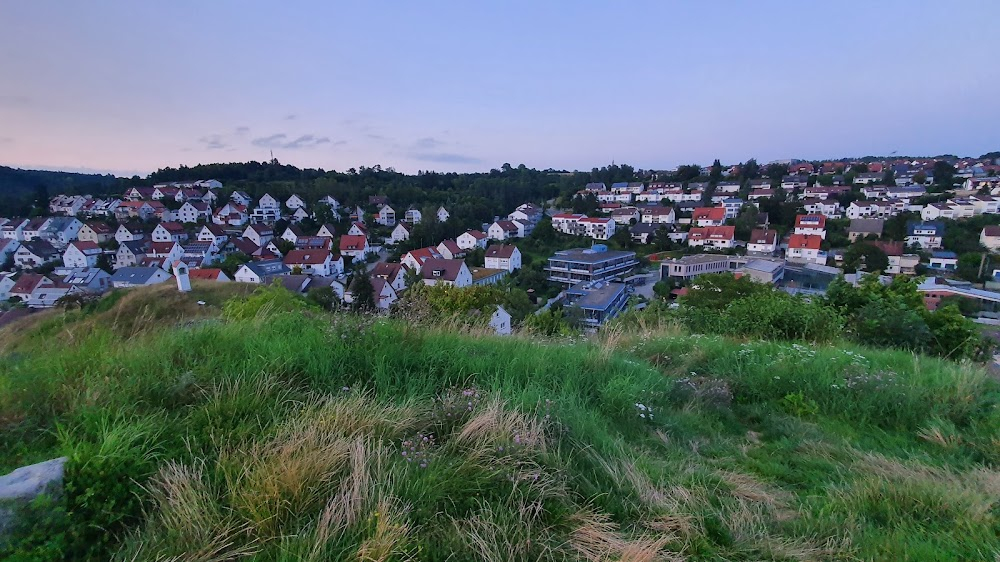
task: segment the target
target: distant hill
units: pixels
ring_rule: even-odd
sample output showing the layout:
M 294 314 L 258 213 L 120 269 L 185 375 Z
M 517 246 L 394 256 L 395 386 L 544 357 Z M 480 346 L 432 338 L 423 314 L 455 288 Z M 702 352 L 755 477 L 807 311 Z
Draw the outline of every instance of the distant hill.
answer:
M 89 174 L 35 170 L 29 170 L 0 166 L 0 215 L 20 215 L 29 213 L 33 204 L 40 198 L 46 199 L 55 193 L 100 195 L 118 191 L 120 187 L 119 179 L 112 175 Z

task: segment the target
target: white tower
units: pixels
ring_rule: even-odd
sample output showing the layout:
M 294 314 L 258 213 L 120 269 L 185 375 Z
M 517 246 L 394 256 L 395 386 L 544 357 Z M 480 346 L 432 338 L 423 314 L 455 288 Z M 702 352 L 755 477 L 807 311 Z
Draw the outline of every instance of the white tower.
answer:
M 175 261 L 172 267 L 174 275 L 176 279 L 179 292 L 190 292 L 191 288 L 188 270 L 188 266 L 184 263 L 180 261 Z

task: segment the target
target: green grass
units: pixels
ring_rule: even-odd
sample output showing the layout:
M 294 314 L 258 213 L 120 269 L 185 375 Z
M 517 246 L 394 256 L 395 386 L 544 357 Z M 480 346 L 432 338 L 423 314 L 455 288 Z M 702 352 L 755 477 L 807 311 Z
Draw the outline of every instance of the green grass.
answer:
M 874 351 L 847 345 L 808 347 L 791 343 L 747 342 L 689 334 L 673 326 L 610 329 L 600 337 L 541 341 L 462 334 L 400 321 L 327 314 L 291 305 L 287 297 L 265 292 L 218 313 L 228 295 L 201 294 L 207 309 L 156 291 L 135 291 L 88 312 L 54 313 L 25 325 L 16 337 L 5 331 L 0 379 L 1 469 L 67 454 L 67 519 L 48 541 L 34 533 L 13 559 L 49 559 L 53 547 L 74 559 L 154 560 L 186 555 L 193 559 L 316 560 L 672 560 L 988 560 L 1000 551 L 996 497 L 1000 497 L 998 385 L 978 367 L 892 351 Z M 157 318 L 152 328 L 129 319 Z

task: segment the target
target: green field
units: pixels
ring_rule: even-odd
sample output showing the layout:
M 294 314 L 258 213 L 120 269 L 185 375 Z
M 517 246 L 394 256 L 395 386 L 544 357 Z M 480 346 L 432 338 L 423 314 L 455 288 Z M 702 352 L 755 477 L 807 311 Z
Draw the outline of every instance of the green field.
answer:
M 198 285 L 191 296 L 164 287 L 111 296 L 91 311 L 46 312 L 0 331 L 0 444 L 2 471 L 57 456 L 68 455 L 65 510 L 37 505 L 0 558 L 18 560 L 677 560 L 993 560 L 1000 551 L 1000 439 L 999 386 L 981 368 L 897 351 L 875 351 L 847 344 L 812 346 L 806 343 L 741 341 L 697 334 L 640 316 L 591 338 L 548 340 L 463 333 L 397 320 L 321 313 L 281 290 L 265 289 L 245 299 L 246 288 Z

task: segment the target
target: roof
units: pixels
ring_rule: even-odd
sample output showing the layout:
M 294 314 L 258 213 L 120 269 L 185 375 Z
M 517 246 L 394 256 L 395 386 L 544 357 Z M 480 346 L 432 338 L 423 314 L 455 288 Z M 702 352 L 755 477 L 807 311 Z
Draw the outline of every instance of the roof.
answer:
M 408 255 L 419 263 L 423 264 L 426 260 L 443 258 L 442 254 L 434 247 L 424 247 L 407 252 Z
M 723 221 L 726 217 L 726 209 L 723 207 L 699 207 L 693 210 L 692 219 L 693 221 L 702 220 Z
M 457 255 L 464 254 L 467 252 L 459 246 L 455 240 L 449 239 L 445 240 L 439 244 L 439 247 L 443 245 L 452 255 Z
M 280 259 L 272 259 L 270 260 L 253 261 L 245 264 L 241 267 L 246 267 L 251 270 L 254 274 L 261 278 L 274 275 L 281 275 L 289 272 L 290 270 Z
M 474 283 L 484 279 L 496 276 L 503 276 L 509 273 L 506 269 L 494 269 L 482 267 L 476 267 L 469 270 Z
M 933 221 L 912 221 L 907 223 L 907 234 L 913 237 L 916 230 L 932 230 L 936 236 L 944 233 L 944 223 Z
M 365 249 L 367 246 L 367 237 L 363 235 L 343 235 L 340 240 L 340 252 Z
M 932 258 L 947 259 L 957 259 L 957 254 L 952 251 L 945 251 L 933 251 L 931 254 Z
M 184 226 L 179 223 L 175 222 L 162 222 L 158 225 L 162 227 L 172 234 L 177 233 L 182 233 L 185 231 Z
M 97 243 L 89 241 L 81 241 L 77 240 L 70 243 L 70 245 L 76 247 L 77 249 L 85 254 L 90 255 L 99 254 L 103 252 Z
M 495 258 L 508 259 L 512 257 L 514 252 L 517 248 L 512 245 L 493 245 L 488 247 L 485 253 L 485 258 Z
M 450 281 L 455 281 L 460 273 L 464 265 L 464 261 L 460 260 L 439 258 L 430 258 L 423 262 L 421 270 L 422 279 L 442 279 Z
M 672 207 L 656 206 L 650 206 L 641 208 L 641 214 L 645 216 L 646 215 L 669 215 L 674 213 L 674 209 Z
M 300 264 L 315 265 L 324 263 L 332 258 L 332 253 L 328 250 L 300 249 L 296 249 L 288 252 L 284 259 L 285 265 L 295 265 Z
M 769 229 L 754 229 L 751 233 L 749 243 L 754 244 L 776 244 L 778 235 L 777 231 Z
M 294 225 L 289 225 L 285 230 L 285 234 L 290 232 L 297 237 L 304 235 L 303 231 L 298 226 Z
M 9 292 L 13 293 L 26 294 L 32 293 L 37 286 L 46 281 L 52 281 L 45 276 L 40 274 L 24 273 L 16 282 Z
M 405 221 L 400 221 L 399 223 L 398 221 L 396 228 L 402 228 L 408 232 L 412 229 L 411 225 Z
M 38 239 L 34 240 L 21 242 L 21 247 L 28 251 L 32 254 L 39 257 L 47 257 L 59 254 L 59 253 L 48 241 Z
M 249 230 L 250 228 L 259 235 L 273 235 L 273 227 L 260 223 L 248 225 Z
M 217 280 L 223 272 L 221 269 L 215 268 L 194 268 L 189 270 L 189 275 L 190 279 Z
M 631 257 L 634 258 L 635 252 L 624 251 L 600 250 L 596 250 L 593 248 L 578 248 L 556 251 L 554 255 L 549 258 L 549 260 L 561 260 L 592 264 L 599 263 L 610 260 L 614 260 Z
M 166 254 L 172 251 L 176 244 L 175 242 L 153 242 L 150 246 L 151 252 L 155 254 Z
M 477 230 L 469 230 L 463 234 L 468 234 L 472 236 L 478 240 L 486 239 L 488 236 L 487 234 L 481 231 Z
M 113 232 L 109 225 L 103 222 L 97 221 L 91 221 L 84 224 L 97 234 L 104 234 Z
M 790 238 L 788 244 L 788 249 L 802 249 L 819 250 L 824 239 L 819 235 L 793 234 Z
M 381 262 L 376 264 L 374 268 L 370 271 L 370 276 L 377 278 L 384 278 L 393 279 L 406 267 L 400 263 Z
M 814 228 L 825 229 L 826 218 L 824 215 L 816 214 L 808 214 L 804 215 L 796 215 L 795 228 Z
M 498 225 L 502 230 L 506 231 L 511 232 L 511 231 L 516 232 L 519 230 L 517 226 L 514 222 L 507 220 L 502 220 L 494 222 L 494 224 Z
M 902 256 L 904 249 L 904 243 L 901 241 L 889 242 L 891 241 L 871 241 L 866 243 L 881 249 L 887 256 Z
M 119 282 L 124 282 L 132 284 L 144 284 L 159 272 L 164 270 L 158 267 L 124 267 L 115 271 L 111 278 L 112 283 Z
M 625 284 L 621 283 L 595 282 L 582 282 L 573 286 L 567 290 L 567 294 L 578 296 L 573 305 L 585 309 L 597 310 L 602 311 L 608 309 L 621 295 L 625 290 Z
M 218 236 L 222 236 L 226 235 L 225 229 L 220 225 L 210 223 L 203 225 L 203 229 L 208 229 L 213 235 Z
M 868 234 L 868 233 L 882 235 L 884 224 L 884 219 L 853 219 L 850 224 L 849 232 Z
M 560 213 L 552 216 L 551 219 L 572 220 L 580 220 L 588 217 L 587 215 L 579 213 Z
M 584 223 L 602 223 L 606 224 L 614 221 L 610 218 L 592 217 L 588 217 L 579 220 L 579 222 Z
M 1000 226 L 989 225 L 991 226 L 985 226 L 983 230 L 983 235 L 987 237 L 1000 237 Z
M 295 247 L 299 249 L 326 249 L 328 250 L 332 248 L 332 238 L 320 236 L 301 236 L 296 238 Z
M 731 240 L 735 238 L 735 226 L 710 226 L 708 227 L 699 227 L 691 228 L 689 232 L 689 240 Z

